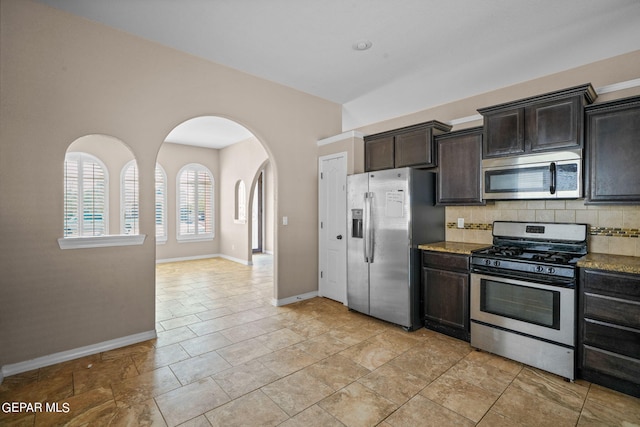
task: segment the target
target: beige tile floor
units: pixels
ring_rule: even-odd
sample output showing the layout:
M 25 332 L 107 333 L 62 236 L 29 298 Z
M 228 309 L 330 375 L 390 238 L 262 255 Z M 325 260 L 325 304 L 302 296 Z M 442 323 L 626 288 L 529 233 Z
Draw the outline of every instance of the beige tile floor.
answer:
M 347 310 L 343 305 L 320 297 L 283 307 L 272 307 L 272 269 L 270 256 L 258 256 L 252 268 L 221 259 L 162 264 L 157 267 L 157 339 L 6 378 L 0 389 L 0 402 L 56 402 L 68 405 L 69 413 L 6 414 L 0 410 L 0 425 L 35 426 L 69 425 L 246 426 L 492 426 L 640 426 L 640 400 L 579 380 L 574 383 L 512 361 L 472 349 L 467 343 L 423 329 L 410 334 L 395 326 Z

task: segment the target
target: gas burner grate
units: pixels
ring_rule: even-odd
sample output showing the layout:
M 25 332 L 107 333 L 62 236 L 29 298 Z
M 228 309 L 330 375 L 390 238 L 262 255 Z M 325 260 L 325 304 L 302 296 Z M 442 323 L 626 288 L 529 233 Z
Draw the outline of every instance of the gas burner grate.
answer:
M 523 249 L 519 247 L 511 246 L 494 246 L 487 249 L 487 254 L 492 255 L 511 257 L 518 256 L 523 254 Z
M 562 264 L 566 264 L 573 259 L 574 255 L 567 253 L 553 252 L 551 253 L 542 253 L 536 254 L 531 258 L 535 261 L 551 263 Z

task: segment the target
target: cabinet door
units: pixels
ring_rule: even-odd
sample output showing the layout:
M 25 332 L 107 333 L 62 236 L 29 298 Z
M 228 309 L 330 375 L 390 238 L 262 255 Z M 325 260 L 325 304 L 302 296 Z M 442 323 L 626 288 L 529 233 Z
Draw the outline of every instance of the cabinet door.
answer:
M 525 121 L 526 125 L 525 140 L 525 146 L 533 152 L 550 150 L 562 148 L 578 148 L 582 146 L 581 130 L 582 116 L 582 110 L 581 97 L 577 96 L 567 99 L 550 101 L 533 105 L 525 108 Z
M 618 107 L 613 109 L 594 110 L 587 113 L 587 197 L 589 203 L 619 203 L 636 204 L 640 202 L 640 98 L 632 104 L 626 105 L 622 104 Z
M 395 167 L 419 166 L 430 167 L 436 166 L 433 154 L 432 141 L 432 132 L 430 128 L 399 134 L 395 137 Z
M 468 300 L 469 290 L 469 281 L 468 274 L 453 272 L 425 267 L 423 271 L 424 298 L 425 318 L 451 327 L 468 331 L 469 327 L 469 304 Z
M 482 127 L 471 132 L 459 133 L 436 137 L 436 147 L 439 169 L 437 177 L 437 205 L 483 205 L 481 180 L 482 176 L 481 167 L 482 145 Z
M 394 139 L 392 135 L 388 137 L 366 140 L 365 141 L 365 171 L 373 171 L 394 168 Z
M 483 157 L 497 157 L 525 153 L 524 134 L 524 108 L 517 109 L 485 114 L 484 120 L 485 140 L 483 148 Z

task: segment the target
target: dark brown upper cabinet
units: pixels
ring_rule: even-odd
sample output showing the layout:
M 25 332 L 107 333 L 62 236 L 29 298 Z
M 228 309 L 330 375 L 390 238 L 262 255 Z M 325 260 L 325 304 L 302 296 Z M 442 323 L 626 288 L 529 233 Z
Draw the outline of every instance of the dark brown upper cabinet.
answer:
M 593 105 L 587 108 L 585 113 L 586 117 L 586 203 L 597 204 L 640 204 L 640 96 L 628 98 Z
M 451 129 L 450 125 L 436 121 L 427 122 L 364 137 L 365 157 L 365 171 L 371 171 L 411 166 L 427 168 L 437 166 L 435 149 L 433 140 L 434 136 L 447 132 Z
M 475 127 L 436 136 L 435 141 L 438 161 L 438 170 L 436 192 L 438 205 L 483 205 L 481 181 L 482 177 L 481 167 L 482 149 L 483 127 Z
M 483 158 L 510 156 L 522 154 L 530 154 L 552 150 L 569 148 L 574 149 L 583 147 L 583 117 L 584 107 L 595 100 L 596 94 L 590 83 L 579 86 L 477 110 L 484 116 L 484 133 Z

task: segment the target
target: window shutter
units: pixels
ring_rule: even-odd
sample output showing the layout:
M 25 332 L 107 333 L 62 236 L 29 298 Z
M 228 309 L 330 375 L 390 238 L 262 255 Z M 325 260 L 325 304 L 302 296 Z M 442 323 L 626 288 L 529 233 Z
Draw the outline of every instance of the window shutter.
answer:
M 80 227 L 78 215 L 79 209 L 79 159 L 70 159 L 65 161 L 64 178 L 64 237 L 75 237 L 80 235 Z
M 125 234 L 135 235 L 139 234 L 139 186 L 137 165 L 135 160 L 125 166 L 122 178 L 122 204 L 121 208 L 122 214 L 122 233 Z
M 82 235 L 87 236 L 96 236 L 106 234 L 105 213 L 105 199 L 106 195 L 105 186 L 105 176 L 103 168 L 93 161 L 82 161 L 82 178 L 83 200 L 82 204 L 83 208 L 83 214 Z
M 165 175 L 160 165 L 156 165 L 155 172 L 155 213 L 156 237 L 166 238 L 166 185 L 166 180 Z
M 178 223 L 178 236 L 207 237 L 212 237 L 214 232 L 213 201 L 213 180 L 210 171 L 202 165 L 195 164 L 191 164 L 182 169 L 179 175 L 178 184 L 178 198 L 179 202 Z
M 198 207 L 198 233 L 212 233 L 212 184 L 207 173 L 203 171 L 198 171 L 198 185 L 197 189 Z
M 107 234 L 108 227 L 107 220 L 107 172 L 98 159 L 88 154 L 74 152 L 66 154 L 64 168 L 64 237 L 95 236 Z

